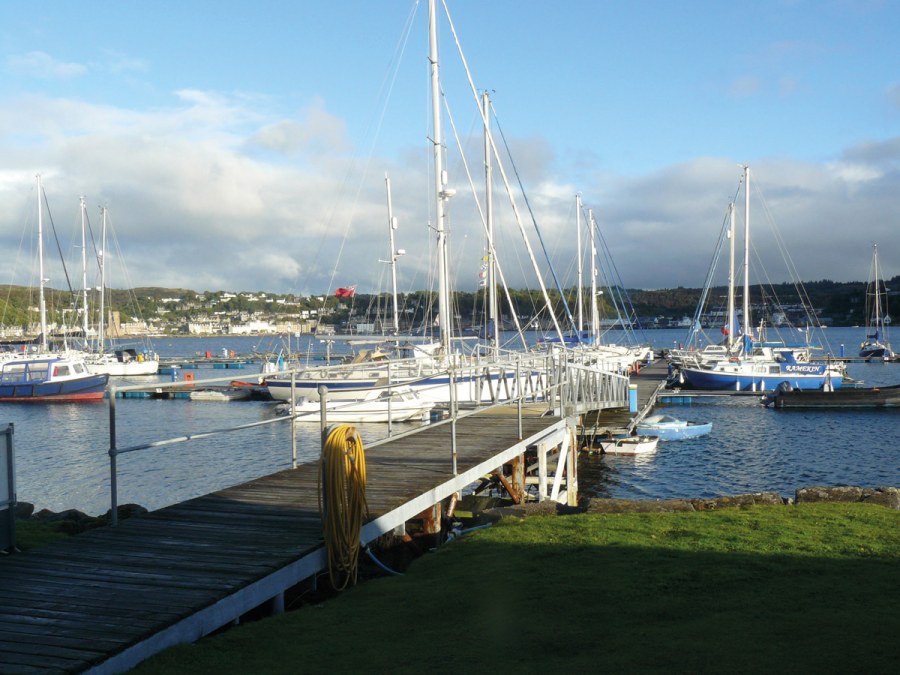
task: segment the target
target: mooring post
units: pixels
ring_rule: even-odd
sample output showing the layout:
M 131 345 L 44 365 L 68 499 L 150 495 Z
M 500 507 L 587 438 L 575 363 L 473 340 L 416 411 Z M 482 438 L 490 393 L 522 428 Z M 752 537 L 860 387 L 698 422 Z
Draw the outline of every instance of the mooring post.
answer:
M 118 523 L 117 510 L 117 456 L 116 433 L 116 396 L 115 387 L 111 386 L 108 393 L 109 399 L 109 430 L 110 446 L 108 451 L 110 458 L 110 480 L 111 502 L 111 526 L 115 527 Z

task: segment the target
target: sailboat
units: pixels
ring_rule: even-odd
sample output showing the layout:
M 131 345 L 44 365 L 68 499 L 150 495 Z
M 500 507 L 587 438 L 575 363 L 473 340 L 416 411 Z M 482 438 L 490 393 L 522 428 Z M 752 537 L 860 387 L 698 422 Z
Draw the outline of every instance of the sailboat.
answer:
M 41 177 L 37 175 L 39 288 L 40 342 L 37 351 L 18 354 L 3 361 L 0 371 L 0 402 L 84 401 L 103 399 L 108 375 L 94 375 L 89 372 L 81 353 L 72 351 L 51 352 L 47 341 L 48 330 L 47 313 L 44 289 L 49 280 L 45 276 L 43 255 L 42 186 Z
M 453 352 L 451 346 L 452 327 L 450 303 L 448 236 L 446 205 L 456 192 L 449 185 L 443 157 L 444 147 L 441 124 L 441 90 L 438 59 L 436 2 L 429 0 L 429 57 L 431 82 L 432 133 L 429 140 L 433 145 L 434 177 L 434 224 L 432 228 L 437 238 L 438 310 L 435 325 L 440 327 L 438 343 L 423 345 L 397 343 L 394 348 L 412 354 L 407 359 L 385 359 L 380 362 L 351 364 L 338 369 L 316 368 L 291 375 L 286 373 L 265 379 L 271 397 L 280 400 L 291 400 L 291 391 L 312 401 L 319 400 L 318 386 L 327 386 L 329 400 L 358 400 L 390 385 L 402 384 L 411 388 L 418 396 L 432 403 L 449 403 L 452 407 L 460 403 L 482 403 L 511 398 L 517 394 L 516 387 L 531 376 L 530 371 L 517 376 L 516 363 L 498 358 L 496 345 L 487 359 L 467 358 Z M 387 182 L 392 271 L 400 250 L 394 248 L 393 231 L 395 226 L 390 207 L 390 190 Z
M 679 377 L 687 387 L 701 389 L 749 391 L 772 390 L 785 381 L 795 389 L 831 389 L 840 387 L 843 377 L 839 368 L 829 363 L 814 363 L 809 360 L 809 350 L 805 348 L 778 347 L 767 345 L 762 338 L 762 326 L 757 341 L 753 337 L 750 307 L 749 260 L 750 243 L 749 231 L 750 168 L 745 165 L 743 175 L 745 199 L 743 318 L 742 335 L 736 336 L 734 304 L 734 250 L 732 246 L 728 293 L 728 324 L 725 330 L 729 357 L 705 362 L 684 363 L 680 368 Z M 734 241 L 734 209 L 731 207 L 731 240 Z
M 97 347 L 96 351 L 89 351 L 85 358 L 89 371 L 94 374 L 104 374 L 114 376 L 145 376 L 158 374 L 159 360 L 156 355 L 148 350 L 139 352 L 133 348 L 115 348 L 111 351 L 106 349 L 105 335 L 107 331 L 105 319 L 106 305 L 106 290 L 105 261 L 107 234 L 107 208 L 101 208 L 101 246 L 98 254 L 100 270 L 100 303 Z M 82 199 L 82 262 L 84 278 L 84 332 L 86 340 L 88 330 L 86 260 L 86 243 L 84 233 L 84 205 Z
M 894 354 L 888 341 L 887 328 L 887 294 L 879 273 L 877 244 L 874 244 L 870 280 L 867 287 L 866 302 L 867 313 L 866 322 L 866 340 L 861 343 L 859 356 L 867 360 L 876 359 L 890 360 Z

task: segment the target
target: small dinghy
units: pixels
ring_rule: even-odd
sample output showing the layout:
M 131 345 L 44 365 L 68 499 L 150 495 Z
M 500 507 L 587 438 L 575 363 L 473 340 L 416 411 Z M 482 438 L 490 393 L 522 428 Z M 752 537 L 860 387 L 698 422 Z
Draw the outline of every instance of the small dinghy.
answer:
M 193 401 L 227 402 L 239 400 L 245 400 L 251 397 L 251 393 L 250 389 L 234 388 L 226 389 L 201 389 L 190 392 L 189 399 Z
M 656 436 L 662 441 L 684 440 L 705 435 L 711 432 L 712 423 L 699 423 L 681 420 L 665 414 L 647 417 L 636 426 L 637 434 Z
M 625 436 L 606 438 L 599 438 L 596 442 L 604 454 L 629 455 L 640 455 L 655 452 L 657 448 L 658 437 L 654 436 L 640 435 L 635 436 Z

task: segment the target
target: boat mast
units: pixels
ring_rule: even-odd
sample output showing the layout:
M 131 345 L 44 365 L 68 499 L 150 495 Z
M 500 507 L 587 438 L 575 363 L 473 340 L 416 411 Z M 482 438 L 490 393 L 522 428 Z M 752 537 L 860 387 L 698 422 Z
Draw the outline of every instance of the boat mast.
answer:
M 48 351 L 46 306 L 44 289 L 46 284 L 49 280 L 45 278 L 43 254 L 43 235 L 42 212 L 42 182 L 40 174 L 36 175 L 37 185 L 38 228 L 38 247 L 39 269 L 39 312 L 41 332 L 41 348 L 44 352 Z
M 750 313 L 750 292 L 749 269 L 750 237 L 750 171 L 749 166 L 744 165 L 745 187 L 745 197 L 744 218 L 745 222 L 744 239 L 744 284 L 743 307 L 743 345 L 742 352 L 747 350 L 747 340 L 752 338 L 752 325 Z
M 99 253 L 100 273 L 100 306 L 98 328 L 98 352 L 102 354 L 105 350 L 105 254 L 107 230 L 107 209 L 101 206 L 101 248 Z
M 578 340 L 580 343 L 583 332 L 583 271 L 582 267 L 583 263 L 582 254 L 582 237 L 580 216 L 581 204 L 580 195 L 576 195 L 576 221 L 577 243 L 577 322 Z
M 877 244 L 873 244 L 873 256 L 874 278 L 875 291 L 874 298 L 874 318 L 873 322 L 874 328 L 875 340 L 885 339 L 881 334 L 883 325 L 881 316 L 880 297 L 881 293 L 879 272 L 878 267 L 877 248 Z
M 394 230 L 397 230 L 397 220 L 393 215 L 390 182 L 389 178 L 386 174 L 385 178 L 387 197 L 388 218 L 389 232 L 390 256 L 389 264 L 391 265 L 392 291 L 393 311 L 393 335 L 399 335 L 399 316 L 397 290 L 396 262 L 399 256 L 403 255 L 406 251 L 400 251 L 395 248 Z
M 450 339 L 452 328 L 450 319 L 447 238 L 444 203 L 456 192 L 447 188 L 447 174 L 443 167 L 443 145 L 441 129 L 440 88 L 437 37 L 436 0 L 429 0 L 429 58 L 431 73 L 431 94 L 433 129 L 434 173 L 436 200 L 435 228 L 437 233 L 437 249 L 439 282 L 438 315 L 441 337 L 441 346 L 449 359 L 450 353 Z
M 726 327 L 728 332 L 727 337 L 727 346 L 729 353 L 733 345 L 736 328 L 735 323 L 734 289 L 735 273 L 735 205 L 732 201 L 729 205 L 730 223 L 730 228 L 728 234 L 730 241 L 730 259 L 728 283 L 728 298 Z
M 599 310 L 597 298 L 598 294 L 597 283 L 596 254 L 595 231 L 596 227 L 592 208 L 588 212 L 590 232 L 591 266 L 591 319 L 593 342 L 596 346 L 600 344 L 600 329 Z
M 88 331 L 89 327 L 88 304 L 87 258 L 86 251 L 86 214 L 85 199 L 82 195 L 80 199 L 81 222 L 82 250 L 82 282 L 83 287 L 82 294 L 82 327 L 84 348 L 88 349 Z
M 489 337 L 493 358 L 499 358 L 499 316 L 496 292 L 496 260 L 494 254 L 494 231 L 492 185 L 493 168 L 492 161 L 492 144 L 490 134 L 490 99 L 489 92 L 485 90 L 482 97 L 483 106 L 485 175 L 485 205 L 488 241 L 487 252 L 487 281 L 488 319 Z

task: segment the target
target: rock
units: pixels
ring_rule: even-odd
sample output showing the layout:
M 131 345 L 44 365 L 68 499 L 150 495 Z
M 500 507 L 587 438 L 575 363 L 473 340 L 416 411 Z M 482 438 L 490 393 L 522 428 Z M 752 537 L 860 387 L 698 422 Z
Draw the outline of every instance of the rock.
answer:
M 725 496 L 712 499 L 698 499 L 690 500 L 696 511 L 708 511 L 723 508 L 743 507 L 759 505 L 784 505 L 785 501 L 778 492 L 764 492 L 760 493 L 756 493 L 732 496 Z
M 14 513 L 16 519 L 26 520 L 31 518 L 34 512 L 34 505 L 27 502 L 17 502 Z
M 856 486 L 842 486 L 828 487 L 816 486 L 818 487 L 801 488 L 796 491 L 796 503 L 833 502 L 853 503 L 857 502 L 872 503 L 895 509 L 900 509 L 900 489 L 893 487 L 865 488 Z

